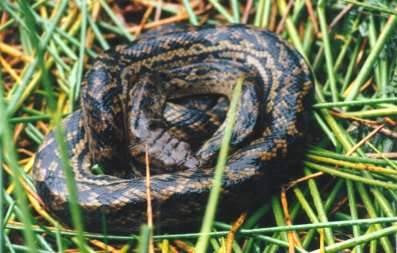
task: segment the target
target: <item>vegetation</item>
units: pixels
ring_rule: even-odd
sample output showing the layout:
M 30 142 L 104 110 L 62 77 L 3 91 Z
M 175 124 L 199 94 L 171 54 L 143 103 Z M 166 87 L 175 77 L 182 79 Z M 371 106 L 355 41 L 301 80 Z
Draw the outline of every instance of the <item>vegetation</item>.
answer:
M 193 252 L 197 242 L 197 252 L 221 252 L 341 252 L 395 252 L 397 225 L 396 207 L 397 201 L 397 156 L 395 143 L 397 120 L 397 3 L 392 0 L 296 0 L 164 1 L 158 0 L 110 1 L 61 0 L 53 1 L 1 0 L 0 5 L 0 149 L 0 252 L 95 252 L 126 252 L 131 249 L 143 252 L 155 250 L 161 252 Z M 189 22 L 195 25 L 207 24 L 249 23 L 278 33 L 302 53 L 313 70 L 316 88 L 312 113 L 311 138 L 304 162 L 304 176 L 295 180 L 270 199 L 264 199 L 261 207 L 247 217 L 242 216 L 231 225 L 214 220 L 213 214 L 207 213 L 202 231 L 212 230 L 209 234 L 194 234 L 152 235 L 150 227 L 144 226 L 140 235 L 95 234 L 84 231 L 76 202 L 71 202 L 74 228 L 66 228 L 45 210 L 35 192 L 30 175 L 35 152 L 48 130 L 55 128 L 57 140 L 65 152 L 61 119 L 77 108 L 81 81 L 91 59 L 117 43 L 131 41 L 147 29 L 175 22 Z M 76 193 L 72 174 L 68 173 L 68 188 L 73 200 Z M 215 212 L 218 195 L 215 191 L 207 209 Z M 68 167 L 68 161 L 64 158 L 64 166 Z M 216 180 L 222 180 L 220 172 Z M 221 173 L 222 166 L 220 158 L 219 168 Z

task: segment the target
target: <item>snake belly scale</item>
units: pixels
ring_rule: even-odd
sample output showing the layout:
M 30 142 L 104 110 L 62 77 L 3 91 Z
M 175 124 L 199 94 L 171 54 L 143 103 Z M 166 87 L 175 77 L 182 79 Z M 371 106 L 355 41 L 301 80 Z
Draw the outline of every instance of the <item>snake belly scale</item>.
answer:
M 271 32 L 242 25 L 204 27 L 181 26 L 147 33 L 132 43 L 115 47 L 98 57 L 86 74 L 82 85 L 81 108 L 64 119 L 63 123 L 70 162 L 78 190 L 78 200 L 87 230 L 97 231 L 104 216 L 110 232 L 135 232 L 146 219 L 146 199 L 145 178 L 141 171 L 146 146 L 153 164 L 153 174 L 151 178 L 151 190 L 154 220 L 156 226 L 166 229 L 200 220 L 211 188 L 215 162 L 224 126 L 221 119 L 211 120 L 218 127 L 208 139 L 200 144 L 189 142 L 189 130 L 171 131 L 170 122 L 176 123 L 185 119 L 164 119 L 163 111 L 170 100 L 181 99 L 181 104 L 174 104 L 174 114 L 184 110 L 192 117 L 194 110 L 206 116 L 224 106 L 238 77 L 244 75 L 245 79 L 231 145 L 231 151 L 224 174 L 220 205 L 222 210 L 238 212 L 247 208 L 259 198 L 272 187 L 274 174 L 295 174 L 297 163 L 301 158 L 304 136 L 307 126 L 307 110 L 311 101 L 310 94 L 313 87 L 309 69 L 298 52 Z M 65 223 L 70 223 L 71 218 L 68 209 L 68 194 L 60 156 L 53 132 L 49 132 L 37 154 L 33 169 L 33 177 L 37 191 L 48 209 Z M 189 95 L 217 94 L 221 97 L 209 108 L 204 108 L 208 102 L 197 103 L 196 107 L 189 107 Z M 97 175 L 91 172 L 93 164 L 100 164 L 105 170 L 105 174 Z M 205 131 L 206 125 L 197 124 L 199 132 Z M 195 120 L 189 127 L 195 131 Z M 132 169 L 125 170 L 126 165 Z

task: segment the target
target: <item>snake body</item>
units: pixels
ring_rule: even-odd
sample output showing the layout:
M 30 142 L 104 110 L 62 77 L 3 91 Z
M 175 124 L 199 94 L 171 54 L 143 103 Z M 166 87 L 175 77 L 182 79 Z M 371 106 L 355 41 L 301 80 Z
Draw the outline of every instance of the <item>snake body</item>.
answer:
M 222 122 L 233 88 L 239 76 L 245 76 L 231 142 L 231 148 L 223 178 L 220 209 L 236 213 L 250 206 L 271 188 L 275 174 L 295 174 L 302 152 L 302 145 L 307 125 L 307 109 L 310 103 L 312 84 L 309 70 L 300 54 L 271 32 L 242 25 L 226 26 L 206 26 L 202 27 L 182 26 L 147 33 L 131 44 L 117 46 L 97 58 L 85 76 L 82 87 L 81 108 L 63 120 L 68 156 L 78 190 L 78 201 L 87 230 L 100 230 L 105 219 L 109 231 L 124 232 L 136 231 L 146 219 L 146 194 L 144 170 L 145 150 L 149 155 L 153 171 L 150 182 L 154 221 L 157 226 L 165 229 L 200 219 L 212 185 L 214 166 L 225 126 Z M 59 150 L 52 131 L 47 135 L 36 156 L 33 171 L 33 177 L 38 193 L 49 210 L 69 225 L 72 219 L 68 210 L 68 193 Z M 105 169 L 105 174 L 96 175 L 90 170 L 94 164 L 98 164 Z M 214 130 L 207 140 L 200 142 L 193 137 L 198 133 L 207 136 L 210 128 Z

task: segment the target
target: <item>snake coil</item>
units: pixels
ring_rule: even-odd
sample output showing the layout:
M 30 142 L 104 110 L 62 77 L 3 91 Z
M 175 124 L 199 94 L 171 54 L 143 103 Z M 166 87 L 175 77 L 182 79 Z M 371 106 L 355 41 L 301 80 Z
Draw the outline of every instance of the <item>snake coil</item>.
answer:
M 234 85 L 239 76 L 245 76 L 231 143 L 231 150 L 225 170 L 220 204 L 222 209 L 234 214 L 251 206 L 271 188 L 276 174 L 295 174 L 301 157 L 312 83 L 309 70 L 302 57 L 293 49 L 271 32 L 242 25 L 193 27 L 189 26 L 169 27 L 159 31 L 149 32 L 131 44 L 118 46 L 97 58 L 87 73 L 82 86 L 81 108 L 63 120 L 68 155 L 78 190 L 78 201 L 87 230 L 99 230 L 104 216 L 109 231 L 121 232 L 136 231 L 146 218 L 146 197 L 144 169 L 144 155 L 147 148 L 153 169 L 151 180 L 151 199 L 155 224 L 165 229 L 192 222 L 200 219 L 211 188 L 215 162 L 224 127 L 223 118 Z M 68 209 L 68 193 L 59 150 L 53 132 L 49 132 L 37 153 L 33 169 L 33 177 L 38 193 L 48 208 L 63 221 L 70 224 L 71 218 Z M 105 169 L 105 174 L 95 174 L 90 170 L 94 164 L 98 164 Z M 209 137 L 203 141 L 197 135 Z

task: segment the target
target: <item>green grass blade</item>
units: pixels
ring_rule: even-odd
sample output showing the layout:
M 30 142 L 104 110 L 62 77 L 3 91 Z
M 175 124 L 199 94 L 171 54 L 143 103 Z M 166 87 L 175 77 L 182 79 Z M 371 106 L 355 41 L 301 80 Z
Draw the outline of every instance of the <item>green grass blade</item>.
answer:
M 12 178 L 15 185 L 15 193 L 18 205 L 21 211 L 20 220 L 24 223 L 26 227 L 23 231 L 23 234 L 27 244 L 32 252 L 37 252 L 37 244 L 34 233 L 32 229 L 32 217 L 28 207 L 28 201 L 24 190 L 22 186 L 20 181 L 22 177 L 20 171 L 19 165 L 18 164 L 11 132 L 8 123 L 8 117 L 3 99 L 4 95 L 3 89 L 2 76 L 1 71 L 0 74 L 0 115 L 3 115 L 3 120 L 0 120 L 0 127 L 2 147 L 2 152 L 7 155 L 10 167 L 13 173 Z M 0 226 L 3 227 L 3 224 Z
M 362 86 L 371 72 L 375 62 L 378 58 L 380 53 L 388 39 L 394 34 L 397 23 L 397 16 L 391 16 L 388 21 L 384 27 L 377 40 L 366 60 L 360 71 L 354 81 L 351 87 L 350 91 L 344 101 L 352 101 L 358 95 L 360 87 Z
M 317 11 L 320 23 L 320 27 L 322 34 L 323 41 L 326 61 L 326 67 L 328 75 L 327 76 L 329 80 L 332 94 L 332 101 L 336 103 L 339 99 L 338 98 L 338 94 L 336 85 L 336 79 L 335 75 L 334 68 L 333 54 L 331 50 L 331 45 L 327 23 L 325 15 L 325 10 L 323 5 L 319 5 L 317 9 Z
M 236 85 L 234 89 L 231 101 L 229 110 L 227 114 L 226 123 L 226 127 L 224 133 L 217 163 L 215 168 L 215 172 L 212 189 L 209 198 L 201 229 L 202 236 L 200 236 L 196 245 L 196 253 L 205 253 L 207 249 L 208 242 L 209 236 L 208 234 L 211 230 L 216 211 L 217 206 L 222 183 L 222 179 L 224 170 L 226 164 L 229 146 L 230 141 L 237 111 L 238 102 L 240 98 L 242 87 L 244 80 L 243 76 L 237 80 Z
M 232 11 L 235 24 L 236 23 L 240 23 L 240 8 L 239 1 L 237 0 L 230 0 L 232 8 Z
M 189 19 L 191 24 L 196 26 L 199 25 L 198 19 L 191 6 L 190 1 L 186 0 L 183 0 L 183 3 L 187 12 L 189 16 Z
M 70 107 L 73 112 L 75 106 L 74 106 L 80 93 L 80 87 L 82 79 L 83 73 L 84 61 L 86 42 L 87 21 L 88 17 L 87 10 L 87 4 L 85 0 L 81 0 L 80 5 L 82 20 L 80 30 L 80 41 L 79 54 L 79 58 L 75 82 L 72 86 L 71 91 L 70 97 L 71 97 L 70 101 L 71 105 Z
M 145 225 L 141 227 L 141 231 L 140 234 L 138 247 L 136 251 L 138 253 L 145 253 L 149 252 L 150 243 L 151 233 L 151 228 L 146 225 Z
M 231 23 L 235 23 L 235 21 L 234 17 L 229 14 L 228 12 L 222 5 L 218 0 L 209 0 L 209 1 L 214 7 L 227 21 Z

